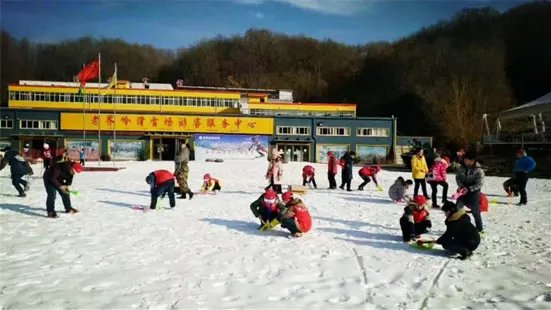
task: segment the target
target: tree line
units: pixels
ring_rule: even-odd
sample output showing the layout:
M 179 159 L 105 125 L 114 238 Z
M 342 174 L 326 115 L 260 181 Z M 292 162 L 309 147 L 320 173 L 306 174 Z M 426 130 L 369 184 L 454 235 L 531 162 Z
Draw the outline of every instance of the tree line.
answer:
M 192 46 L 175 50 L 162 50 L 149 45 L 132 44 L 118 39 L 96 39 L 88 37 L 51 44 L 42 44 L 12 37 L 9 33 L 2 31 L 0 41 L 1 46 L 0 81 L 2 89 L 2 106 L 7 105 L 7 85 L 22 79 L 72 81 L 84 63 L 90 63 L 101 51 L 102 59 L 102 75 L 105 80 L 113 74 L 113 63 L 117 63 L 119 80 L 141 81 L 145 76 L 152 82 L 175 84 L 180 78 L 188 85 L 259 88 L 294 89 L 297 102 L 321 102 L 358 103 L 358 116 L 398 116 L 399 131 L 406 135 L 433 135 L 438 144 L 463 145 L 479 139 L 483 131 L 482 114 L 494 113 L 532 100 L 550 91 L 551 63 L 551 3 L 543 1 L 524 4 L 502 13 L 490 7 L 462 10 L 449 20 L 438 22 L 396 42 L 379 42 L 358 46 L 345 45 L 331 40 L 318 40 L 302 36 L 290 36 L 263 29 L 251 29 L 241 36 L 206 39 Z

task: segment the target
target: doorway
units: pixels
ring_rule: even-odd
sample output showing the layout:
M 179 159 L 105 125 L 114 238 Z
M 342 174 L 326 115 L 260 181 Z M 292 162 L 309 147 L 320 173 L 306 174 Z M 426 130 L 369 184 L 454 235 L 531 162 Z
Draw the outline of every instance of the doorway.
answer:
M 276 148 L 283 154 L 283 160 L 289 162 L 310 162 L 310 148 L 311 150 L 310 144 L 295 144 L 287 143 L 285 144 L 276 144 Z
M 29 136 L 27 137 L 21 137 L 19 147 L 20 145 L 20 153 L 23 154 L 24 153 L 24 157 L 30 159 L 36 159 L 41 158 L 44 148 L 44 143 L 48 144 L 53 156 L 63 152 L 63 146 L 59 144 L 60 137 L 36 136 Z M 27 147 L 29 148 L 28 152 L 24 152 L 22 151 Z
M 153 158 L 155 160 L 170 160 L 170 161 L 174 160 L 179 151 L 181 144 L 187 141 L 190 143 L 190 148 L 192 148 L 191 138 L 187 137 L 160 137 L 156 138 L 152 138 L 153 142 L 153 149 L 154 147 Z

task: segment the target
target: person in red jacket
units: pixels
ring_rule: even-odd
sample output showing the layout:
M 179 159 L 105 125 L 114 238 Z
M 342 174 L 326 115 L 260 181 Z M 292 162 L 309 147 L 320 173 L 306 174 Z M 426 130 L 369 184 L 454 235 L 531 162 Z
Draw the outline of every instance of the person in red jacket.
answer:
M 404 213 L 399 222 L 402 232 L 404 242 L 414 241 L 420 238 L 420 235 L 429 231 L 432 226 L 430 215 L 427 209 L 427 199 L 423 196 L 417 195 L 404 209 Z
M 359 170 L 359 176 L 361 177 L 363 181 L 358 188 L 359 191 L 363 191 L 364 187 L 371 181 L 371 177 L 373 180 L 375 185 L 379 188 L 379 186 L 375 175 L 383 169 L 379 166 L 366 166 Z
M 166 170 L 156 170 L 148 175 L 146 178 L 146 182 L 150 185 L 151 200 L 150 207 L 151 209 L 155 209 L 157 205 L 157 200 L 160 195 L 162 199 L 167 193 L 169 197 L 170 208 L 175 208 L 175 186 L 174 175 L 170 172 Z
M 45 143 L 43 145 L 44 150 L 43 151 L 43 165 L 44 169 L 48 169 L 52 164 L 53 158 L 52 151 L 49 147 L 49 144 Z
M 285 206 L 282 210 L 281 223 L 281 227 L 288 229 L 293 237 L 300 237 L 311 229 L 312 225 L 312 220 L 308 210 L 303 202 L 299 199 L 293 197 L 293 194 L 290 190 L 282 194 L 282 200 Z
M 317 189 L 317 185 L 315 179 L 315 168 L 310 165 L 307 165 L 303 167 L 302 175 L 303 181 L 303 186 L 305 186 L 308 184 L 312 184 L 315 189 Z
M 213 177 L 209 174 L 208 173 L 204 175 L 203 180 L 203 185 L 201 189 L 201 193 L 212 192 L 216 193 L 217 191 L 221 191 L 221 182 L 217 179 Z
M 335 178 L 335 177 L 338 172 L 338 166 L 339 164 L 333 152 L 329 151 L 327 154 L 329 159 L 328 162 L 328 173 L 329 189 L 335 189 L 337 188 L 337 184 Z

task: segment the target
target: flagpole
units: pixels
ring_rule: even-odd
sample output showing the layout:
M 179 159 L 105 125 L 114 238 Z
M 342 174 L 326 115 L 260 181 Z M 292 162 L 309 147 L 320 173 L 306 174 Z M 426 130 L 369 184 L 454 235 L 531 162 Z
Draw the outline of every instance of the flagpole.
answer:
M 115 147 L 111 148 L 116 150 L 116 125 L 117 121 L 116 114 L 116 104 L 118 100 L 118 98 L 116 94 L 116 90 L 117 80 L 118 79 L 117 74 L 117 65 L 115 62 L 115 72 L 113 76 L 115 78 L 114 84 L 114 104 L 113 108 L 114 112 L 114 121 L 115 119 L 114 128 L 114 142 L 113 146 Z M 112 152 L 111 154 L 113 163 L 113 167 L 115 167 L 115 161 L 114 156 L 115 158 L 115 152 Z
M 103 150 L 103 147 L 101 141 L 101 84 L 101 53 L 98 53 L 98 114 L 99 118 L 98 135 L 98 144 L 100 149 Z M 98 161 L 98 166 L 101 166 L 101 155 Z M 102 154 L 101 150 L 100 154 Z
M 84 145 L 86 148 L 86 124 L 85 120 L 86 118 L 86 108 L 85 110 L 86 104 L 86 98 L 85 89 L 83 89 L 82 97 L 83 101 L 83 135 Z M 87 64 L 83 63 L 83 69 L 87 66 L 85 65 Z

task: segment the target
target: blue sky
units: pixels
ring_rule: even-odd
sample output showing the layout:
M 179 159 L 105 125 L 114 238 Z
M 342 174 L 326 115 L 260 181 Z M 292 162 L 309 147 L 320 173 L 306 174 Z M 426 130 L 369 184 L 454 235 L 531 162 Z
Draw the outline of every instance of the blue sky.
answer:
M 40 42 L 53 42 L 85 36 L 120 38 L 133 43 L 149 44 L 162 48 L 175 48 L 188 46 L 202 39 L 218 35 L 229 36 L 243 33 L 250 28 L 264 28 L 293 35 L 302 34 L 320 39 L 328 38 L 350 44 L 362 44 L 374 41 L 390 41 L 398 39 L 440 20 L 449 18 L 462 8 L 492 6 L 502 11 L 518 5 L 524 1 L 493 1 L 485 0 L 463 1 L 443 0 L 439 1 L 343 0 L 218 0 L 144 1 L 140 0 L 110 1 L 97 0 L 93 1 L 75 0 L 60 1 L 52 0 L 33 1 L 17 0 L 1 0 L 1 27 L 17 37 Z

